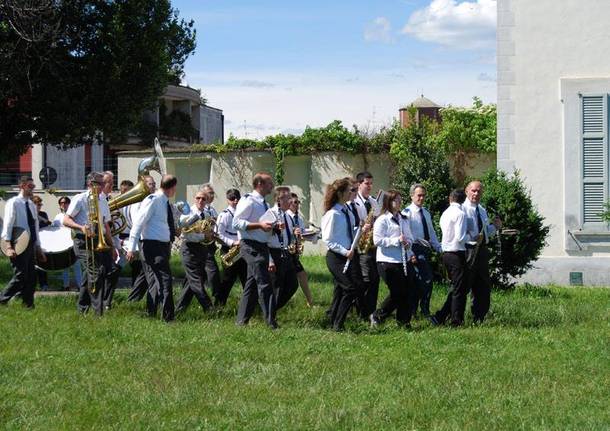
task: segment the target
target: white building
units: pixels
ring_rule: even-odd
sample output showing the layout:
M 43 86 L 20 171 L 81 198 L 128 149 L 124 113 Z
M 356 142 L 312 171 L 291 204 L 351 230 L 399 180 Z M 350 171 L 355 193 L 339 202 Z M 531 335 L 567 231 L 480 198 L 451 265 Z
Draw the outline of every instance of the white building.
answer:
M 610 42 L 607 19 L 610 15 L 610 0 L 498 0 L 498 137 L 497 168 L 510 172 L 518 168 L 531 192 L 533 200 L 551 228 L 548 244 L 535 268 L 524 277 L 525 281 L 576 284 L 581 280 L 586 285 L 610 285 L 610 232 L 608 224 L 602 222 L 600 214 L 609 197 L 609 150 L 608 105 L 610 93 Z

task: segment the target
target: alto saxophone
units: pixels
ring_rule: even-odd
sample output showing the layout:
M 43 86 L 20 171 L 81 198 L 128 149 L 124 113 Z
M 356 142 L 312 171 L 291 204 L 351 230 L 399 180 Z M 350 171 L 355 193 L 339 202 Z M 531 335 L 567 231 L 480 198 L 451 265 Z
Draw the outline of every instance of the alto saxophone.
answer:
M 287 249 L 289 253 L 298 257 L 298 256 L 302 255 L 304 248 L 303 240 L 302 239 L 302 235 L 300 234 L 293 233 L 294 237 L 294 241 L 290 243 Z
M 223 267 L 226 268 L 230 267 L 239 260 L 240 252 L 240 245 L 238 244 L 230 247 L 226 254 L 221 255 L 221 262 Z
M 371 225 L 371 229 L 365 233 L 361 235 L 359 240 L 357 249 L 358 253 L 363 254 L 367 254 L 373 247 L 373 231 L 372 224 L 374 220 L 374 209 L 375 208 L 371 207 L 364 222 L 364 225 L 368 224 Z

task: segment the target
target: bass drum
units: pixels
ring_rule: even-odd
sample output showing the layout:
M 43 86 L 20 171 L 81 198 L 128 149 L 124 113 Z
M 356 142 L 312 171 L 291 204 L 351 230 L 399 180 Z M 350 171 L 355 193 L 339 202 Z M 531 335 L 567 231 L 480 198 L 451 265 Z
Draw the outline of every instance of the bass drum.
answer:
M 47 262 L 39 262 L 37 266 L 46 271 L 61 270 L 71 266 L 77 261 L 73 248 L 73 242 L 70 229 L 66 227 L 55 227 L 51 226 L 39 230 L 41 248 L 47 259 Z

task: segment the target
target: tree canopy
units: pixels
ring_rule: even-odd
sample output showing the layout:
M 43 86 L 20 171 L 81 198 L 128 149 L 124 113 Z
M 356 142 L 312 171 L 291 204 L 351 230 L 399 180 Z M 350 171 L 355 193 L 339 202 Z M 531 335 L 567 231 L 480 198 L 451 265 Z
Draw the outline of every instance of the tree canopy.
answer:
M 185 61 L 195 48 L 195 33 L 193 22 L 181 19 L 169 0 L 0 0 L 0 158 L 5 160 L 22 153 L 32 144 L 43 142 L 59 146 L 76 146 L 99 138 L 106 142 L 121 141 L 140 123 L 143 110 L 153 107 L 167 85 L 179 82 Z

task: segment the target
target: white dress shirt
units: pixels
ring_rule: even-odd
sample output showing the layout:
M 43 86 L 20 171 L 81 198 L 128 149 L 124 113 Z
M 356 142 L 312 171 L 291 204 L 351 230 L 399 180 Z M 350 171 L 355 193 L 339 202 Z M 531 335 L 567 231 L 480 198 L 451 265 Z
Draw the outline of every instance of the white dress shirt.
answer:
M 167 218 L 168 214 L 167 206 L 168 202 L 168 197 L 163 193 L 163 189 L 156 192 L 146 197 L 142 202 L 136 218 L 130 232 L 129 251 L 135 252 L 137 248 L 137 243 L 140 239 L 145 240 L 154 240 L 164 242 L 170 242 L 170 232 Z
M 32 234 L 28 222 L 26 210 L 26 205 L 29 206 L 30 211 L 34 220 L 36 239 L 36 245 L 40 246 L 39 233 L 39 224 L 37 216 L 37 209 L 33 202 L 23 196 L 23 192 L 20 192 L 17 196 L 11 197 L 6 203 L 4 211 L 4 222 L 1 236 L 2 240 L 10 241 L 13 240 L 12 235 L 13 228 L 17 227 L 21 228 L 29 232 L 32 239 Z
M 54 227 L 62 227 L 63 225 L 64 214 L 63 212 L 59 212 L 54 218 L 51 225 Z
M 374 198 L 370 196 L 365 198 L 358 192 L 354 201 L 361 222 L 365 221 L 368 214 L 366 209 L 365 202 L 369 202 L 373 211 L 374 216 L 377 217 L 380 213 L 380 206 Z
M 237 232 L 233 227 L 233 220 L 235 208 L 229 206 L 219 214 L 217 220 L 217 234 L 218 236 L 224 244 L 230 247 L 232 246 L 239 240 Z
M 288 236 L 288 228 L 290 228 L 289 221 L 289 217 L 282 210 L 281 212 L 277 205 L 273 207 L 272 206 L 271 210 L 275 215 L 279 223 L 284 223 L 285 225 L 284 229 L 282 229 L 280 234 L 278 235 L 277 231 L 274 229 L 268 241 L 268 246 L 271 248 L 278 249 L 282 248 L 284 249 L 288 246 L 290 242 Z M 280 243 L 279 237 L 283 238 L 282 239 L 282 243 Z
M 296 224 L 295 221 L 295 214 L 292 210 L 288 209 L 286 213 L 289 219 L 290 225 L 292 229 L 291 232 L 293 232 L 295 228 L 299 228 L 303 231 L 305 229 L 305 225 L 303 217 L 299 214 Z
M 465 250 L 465 243 L 467 239 L 467 227 L 466 216 L 460 204 L 453 202 L 443 213 L 441 216 L 440 222 L 442 233 L 442 251 L 449 252 L 461 251 Z
M 436 235 L 430 213 L 426 208 L 420 207 L 413 203 L 412 203 L 401 212 L 407 218 L 414 241 L 421 239 L 425 239 L 422 217 L 423 216 L 427 224 L 429 236 L 429 242 L 435 251 L 440 252 L 441 250 L 441 245 Z
M 373 228 L 373 242 L 377 248 L 376 253 L 376 262 L 398 263 L 402 263 L 402 254 L 401 249 L 403 246 L 399 239 L 402 234 L 411 245 L 413 240 L 408 221 L 398 214 L 395 219 L 390 212 L 386 212 L 378 217 L 375 222 Z M 410 248 L 406 251 L 408 259 L 412 254 Z
M 354 225 L 355 221 L 354 217 L 350 209 L 343 205 L 337 203 L 323 215 L 321 222 L 321 227 L 322 239 L 327 245 L 328 249 L 346 257 L 352 245 L 352 240 L 349 235 L 348 228 L 352 231 L 353 238 L 356 234 Z M 349 225 L 345 214 L 346 212 L 350 220 Z
M 66 211 L 66 215 L 70 216 L 76 224 L 83 226 L 88 224 L 88 219 L 89 205 L 88 200 L 91 193 L 90 189 L 85 191 L 74 196 L 70 203 L 69 207 Z M 106 199 L 104 194 L 100 193 L 98 196 L 98 205 L 99 211 L 102 217 L 103 223 L 110 222 L 111 218 L 107 200 Z
M 272 232 L 266 232 L 260 229 L 247 230 L 248 225 L 252 223 L 258 223 L 261 217 L 264 215 L 268 208 L 263 196 L 255 190 L 251 193 L 246 195 L 238 202 L 233 219 L 233 228 L 237 230 L 239 240 L 240 239 L 252 240 L 263 243 L 267 243 Z
M 478 205 L 473 203 L 467 198 L 462 206 L 467 218 L 467 228 L 469 240 L 476 241 L 477 238 L 480 232 L 478 228 L 476 211 L 478 206 L 480 215 L 482 222 L 482 231 L 485 237 L 485 244 L 487 244 L 490 237 L 493 237 L 496 233 L 496 229 L 494 225 L 489 223 L 487 211 L 480 204 Z

